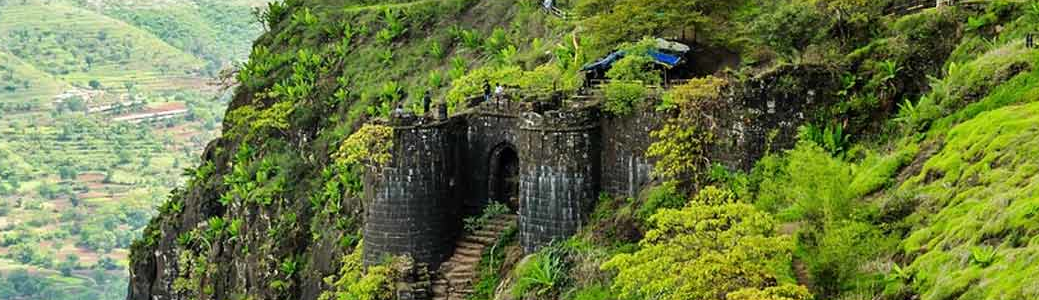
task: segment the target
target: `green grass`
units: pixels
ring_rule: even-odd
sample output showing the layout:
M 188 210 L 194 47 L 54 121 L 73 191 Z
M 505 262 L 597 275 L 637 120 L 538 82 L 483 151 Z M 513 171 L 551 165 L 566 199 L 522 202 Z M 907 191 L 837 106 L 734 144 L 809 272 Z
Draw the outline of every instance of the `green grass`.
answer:
M 127 81 L 152 90 L 166 90 L 186 86 L 170 79 L 197 77 L 198 70 L 204 67 L 203 61 L 172 46 L 144 31 L 120 21 L 88 10 L 56 2 L 48 5 L 33 3 L 26 5 L 10 4 L 3 7 L 3 14 L 0 18 L 0 38 L 4 51 L 30 64 L 35 68 L 69 84 L 85 87 L 92 80 L 99 80 L 103 86 L 122 88 Z
M 952 128 L 947 135 L 945 148 L 926 163 L 922 172 L 901 188 L 914 191 L 927 200 L 923 205 L 934 210 L 933 214 L 923 212 L 923 221 L 902 244 L 902 250 L 907 256 L 917 257 L 909 269 L 916 274 L 915 286 L 926 300 L 948 299 L 961 294 L 968 299 L 1032 298 L 1039 295 L 1039 287 L 1032 278 L 1039 276 L 1039 267 L 1034 262 L 1039 255 L 1039 206 L 1039 125 L 1039 102 L 1014 105 L 979 114 L 974 118 Z M 961 258 L 970 256 L 985 244 L 995 248 L 994 260 L 986 264 L 972 264 Z M 936 177 L 932 182 L 927 177 Z
M 50 100 L 53 96 L 61 93 L 68 86 L 63 82 L 25 62 L 19 58 L 0 50 L 0 105 L 20 105 L 31 104 L 39 109 L 49 107 Z

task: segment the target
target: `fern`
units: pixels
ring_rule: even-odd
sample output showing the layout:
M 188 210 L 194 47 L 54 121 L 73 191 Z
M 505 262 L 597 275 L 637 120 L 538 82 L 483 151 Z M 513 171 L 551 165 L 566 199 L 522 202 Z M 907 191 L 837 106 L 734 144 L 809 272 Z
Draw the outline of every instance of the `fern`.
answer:
M 920 115 L 918 107 L 907 98 L 899 105 L 899 111 L 895 121 L 909 125 L 913 124 L 915 121 L 920 119 Z M 921 102 L 922 102 L 929 97 L 925 95 L 921 98 Z
M 433 89 L 439 88 L 444 85 L 443 84 L 443 77 L 438 70 L 434 70 L 429 73 L 428 80 L 429 87 Z
M 897 77 L 898 73 L 903 69 L 897 61 L 890 60 L 886 60 L 879 63 L 880 68 L 882 72 L 883 77 L 881 78 L 881 82 L 887 82 Z
M 443 59 L 445 54 L 443 49 L 439 42 L 435 41 L 432 41 L 429 46 L 428 53 L 434 58 L 438 59 Z
M 988 246 L 984 246 L 982 247 L 975 247 L 971 249 L 971 254 L 970 259 L 971 263 L 979 266 L 983 268 L 987 267 L 994 263 L 997 257 L 996 249 Z

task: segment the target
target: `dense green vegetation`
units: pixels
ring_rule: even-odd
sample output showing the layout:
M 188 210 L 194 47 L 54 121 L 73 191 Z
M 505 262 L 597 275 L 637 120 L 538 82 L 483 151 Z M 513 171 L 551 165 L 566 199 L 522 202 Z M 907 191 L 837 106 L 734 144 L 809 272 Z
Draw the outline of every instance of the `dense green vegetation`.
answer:
M 259 32 L 259 25 L 252 22 L 251 7 L 265 1 L 138 1 L 132 7 L 121 1 L 0 1 L 0 198 L 0 299 L 124 299 L 126 295 L 128 250 L 169 190 L 181 184 L 183 169 L 199 163 L 198 154 L 218 132 L 227 98 L 208 82 L 219 70 L 244 57 L 251 41 Z M 130 119 L 148 113 L 184 111 L 173 117 L 136 123 Z M 188 40 L 215 48 L 193 49 Z M 192 8 L 191 12 L 174 13 L 173 7 Z
M 999 1 L 907 11 L 900 8 L 910 1 L 819 0 L 733 1 L 574 0 L 557 3 L 564 17 L 542 12 L 533 1 L 434 0 L 426 1 L 288 1 L 271 3 L 259 14 L 269 32 L 260 38 L 236 78 L 241 83 L 228 114 L 220 152 L 226 164 L 207 163 L 191 171 L 187 191 L 219 193 L 206 203 L 194 203 L 175 192 L 135 246 L 135 259 L 145 259 L 188 205 L 215 207 L 219 213 L 177 237 L 179 254 L 177 290 L 191 297 L 211 297 L 217 288 L 207 279 L 222 276 L 217 245 L 232 244 L 272 270 L 256 276 L 267 288 L 261 291 L 234 291 L 245 298 L 299 296 L 300 284 L 323 268 L 293 248 L 292 239 L 302 235 L 318 242 L 332 241 L 345 257 L 336 274 L 325 279 L 326 299 L 386 299 L 408 261 L 399 257 L 363 272 L 358 251 L 361 171 L 385 162 L 389 128 L 360 124 L 387 115 L 398 103 L 417 113 L 422 94 L 430 92 L 454 113 L 467 108 L 467 99 L 480 95 L 485 82 L 510 86 L 518 101 L 535 102 L 576 93 L 582 86 L 579 67 L 616 48 L 633 53 L 616 64 L 600 94 L 605 111 L 618 116 L 648 108 L 673 113 L 662 129 L 648 134 L 658 140 L 647 153 L 656 160 L 657 183 L 632 200 L 603 195 L 583 232 L 522 259 L 504 252 L 485 253 L 474 298 L 484 299 L 503 292 L 522 299 L 976 299 L 1033 298 L 1039 295 L 1030 281 L 1039 271 L 1034 265 L 1039 231 L 1035 154 L 1038 51 L 1024 48 L 1023 35 L 1039 30 L 1039 3 L 1023 1 Z M 840 89 L 826 92 L 837 101 L 809 114 L 793 149 L 772 150 L 749 170 L 729 169 L 708 159 L 710 145 L 720 142 L 708 130 L 718 124 L 700 112 L 717 109 L 732 87 L 765 73 L 799 67 L 820 67 L 840 77 Z M 740 59 L 737 67 L 666 89 L 643 51 L 654 36 L 678 38 L 699 47 L 725 50 Z M 243 234 L 237 224 L 258 210 L 266 217 L 256 232 Z M 774 93 L 799 92 L 796 74 L 778 78 Z M 504 237 L 497 248 L 515 247 L 515 237 Z

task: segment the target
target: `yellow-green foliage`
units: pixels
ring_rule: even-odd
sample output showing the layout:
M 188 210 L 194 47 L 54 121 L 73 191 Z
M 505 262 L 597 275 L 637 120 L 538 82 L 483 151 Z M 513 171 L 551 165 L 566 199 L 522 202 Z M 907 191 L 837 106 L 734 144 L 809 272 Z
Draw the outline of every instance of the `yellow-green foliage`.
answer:
M 634 110 L 649 97 L 649 89 L 640 82 L 634 81 L 613 81 L 604 85 L 603 92 L 605 99 L 603 106 L 603 110 L 617 116 L 622 116 L 630 114 Z
M 277 132 L 282 132 L 288 128 L 290 124 L 290 117 L 295 108 L 293 103 L 288 101 L 281 101 L 267 108 L 258 110 L 253 106 L 249 105 L 240 107 L 228 113 L 227 119 L 231 121 L 233 125 L 228 131 L 247 140 L 270 133 Z
M 318 300 L 385 300 L 394 299 L 391 285 L 397 277 L 393 269 L 385 265 L 369 266 L 366 272 L 362 262 L 363 246 L 358 245 L 351 254 L 344 257 L 342 261 L 343 265 L 338 274 L 324 278 L 325 283 L 332 286 L 331 290 L 323 292 Z
M 730 192 L 708 187 L 703 190 L 698 197 L 681 210 L 668 209 L 660 211 L 649 220 L 654 226 L 640 243 L 640 248 L 636 253 L 616 255 L 602 266 L 603 270 L 618 271 L 612 287 L 621 299 L 723 299 L 726 294 L 745 288 L 768 288 L 781 279 L 783 266 L 789 263 L 792 244 L 789 238 L 775 235 L 775 222 L 769 215 L 756 209 L 751 205 L 739 202 Z
M 344 165 L 352 165 L 365 164 L 375 166 L 381 166 L 388 162 L 392 157 L 390 150 L 394 147 L 393 138 L 393 129 L 387 126 L 370 124 L 366 124 L 356 132 L 352 134 L 340 146 L 339 150 L 336 155 L 337 163 Z
M 691 79 L 688 83 L 677 86 L 669 90 L 663 95 L 662 102 L 657 109 L 666 110 L 678 109 L 684 115 L 690 115 L 702 113 L 696 110 L 704 108 L 713 101 L 718 101 L 721 90 L 725 83 L 722 79 L 712 76 Z
M 704 171 L 710 164 L 705 155 L 706 148 L 712 137 L 710 133 L 701 130 L 693 124 L 669 123 L 659 130 L 651 133 L 652 137 L 659 140 L 649 147 L 646 155 L 657 159 L 654 170 L 657 175 L 669 178 L 692 178 L 696 181 L 696 174 L 700 171 Z
M 813 299 L 811 293 L 803 286 L 788 284 L 775 287 L 769 287 L 764 289 L 750 288 L 740 290 L 727 295 L 727 300 L 809 300 Z
M 951 129 L 947 134 L 944 149 L 927 161 L 921 173 L 904 184 L 903 190 L 919 193 L 923 205 L 934 211 L 918 211 L 923 220 L 902 244 L 902 251 L 910 257 L 917 257 L 908 268 L 915 275 L 913 285 L 925 300 L 954 299 L 1029 299 L 1039 297 L 1039 289 L 1034 278 L 1039 277 L 1039 237 L 1039 179 L 1039 140 L 1036 129 L 1039 125 L 1039 103 L 1006 107 L 982 114 Z M 995 246 L 994 257 L 986 264 L 973 263 L 967 259 L 981 245 Z
M 538 66 L 534 71 L 525 71 L 517 66 L 488 66 L 476 69 L 459 78 L 453 82 L 452 87 L 447 95 L 449 110 L 454 111 L 464 107 L 466 98 L 477 96 L 483 96 L 484 83 L 488 83 L 493 87 L 499 85 L 516 89 L 512 94 L 520 99 L 528 99 L 543 100 L 548 98 L 552 93 L 571 94 L 580 87 L 581 81 L 576 72 L 560 69 L 557 65 L 551 64 Z

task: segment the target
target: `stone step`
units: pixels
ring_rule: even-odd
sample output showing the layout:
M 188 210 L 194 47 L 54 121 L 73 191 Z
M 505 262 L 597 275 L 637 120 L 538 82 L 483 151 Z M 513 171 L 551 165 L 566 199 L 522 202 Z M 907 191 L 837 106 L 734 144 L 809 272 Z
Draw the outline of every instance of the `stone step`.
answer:
M 492 237 L 472 236 L 467 236 L 463 238 L 464 241 L 483 244 L 488 245 L 495 242 L 496 241 L 496 237 Z
M 461 240 L 459 240 L 456 244 L 456 248 L 459 249 L 481 249 L 487 246 L 481 243 L 477 243 Z
M 467 282 L 474 277 L 474 272 L 472 271 L 460 270 L 460 271 L 448 273 L 446 276 L 451 284 L 452 282 L 452 286 L 458 286 L 453 283 L 460 281 Z
M 483 250 L 484 246 L 480 248 L 460 248 L 456 249 L 454 254 L 452 258 L 456 257 L 457 256 L 481 256 L 484 249 Z
M 472 233 L 471 236 L 487 237 L 491 238 L 495 238 L 495 239 L 500 236 L 501 232 L 497 231 L 485 230 L 479 230 Z

